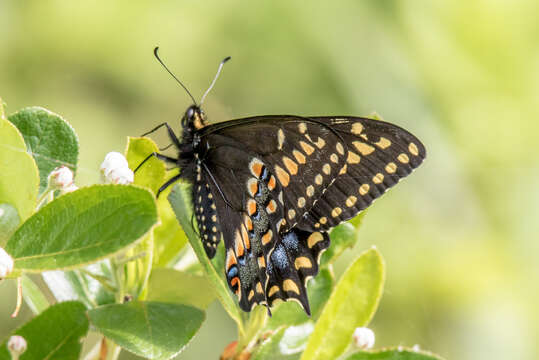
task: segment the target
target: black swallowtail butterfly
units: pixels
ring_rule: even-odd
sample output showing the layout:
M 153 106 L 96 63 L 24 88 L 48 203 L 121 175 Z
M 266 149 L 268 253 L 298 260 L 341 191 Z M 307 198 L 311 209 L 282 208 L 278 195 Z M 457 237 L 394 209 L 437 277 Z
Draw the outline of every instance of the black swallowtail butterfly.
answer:
M 330 246 L 329 230 L 338 224 L 355 216 L 391 187 L 421 164 L 426 154 L 423 144 L 409 132 L 393 124 L 363 117 L 341 116 L 305 117 L 289 115 L 266 115 L 233 120 L 209 125 L 200 106 L 180 82 L 194 102 L 186 111 L 181 121 L 182 135 L 179 139 L 168 124 L 163 123 L 144 136 L 166 125 L 170 139 L 178 151 L 177 159 L 157 153 L 150 154 L 146 160 L 153 156 L 179 167 L 181 172 L 169 180 L 160 188 L 159 193 L 178 180 L 183 179 L 192 184 L 193 206 L 200 236 L 208 257 L 213 258 L 222 236 L 226 249 L 225 272 L 229 287 L 238 296 L 240 308 L 248 312 L 257 304 L 264 304 L 270 308 L 279 300 L 296 300 L 310 314 L 306 288 L 306 281 L 318 273 L 320 254 Z M 223 61 L 215 78 L 202 100 L 211 88 L 227 58 Z M 170 72 L 158 57 L 156 47 L 155 55 L 164 67 Z

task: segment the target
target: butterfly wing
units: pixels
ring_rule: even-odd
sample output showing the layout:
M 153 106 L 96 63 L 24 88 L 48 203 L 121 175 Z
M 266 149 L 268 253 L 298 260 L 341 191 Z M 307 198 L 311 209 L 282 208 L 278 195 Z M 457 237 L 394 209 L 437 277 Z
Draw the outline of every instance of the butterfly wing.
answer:
M 225 122 L 205 127 L 200 133 L 200 168 L 202 179 L 208 186 L 215 202 L 220 231 L 222 231 L 226 249 L 226 271 L 229 287 L 238 295 L 240 306 L 248 312 L 255 304 L 273 305 L 276 300 L 297 300 L 309 312 L 305 286 L 306 280 L 317 273 L 320 254 L 329 246 L 328 230 L 340 222 L 354 216 L 420 164 L 425 154 L 424 147 L 413 135 L 394 125 L 371 119 L 347 117 L 325 117 L 307 118 L 292 116 L 262 116 Z
M 425 146 L 413 135 L 407 131 L 393 124 L 378 120 L 359 117 L 316 117 L 312 119 L 326 124 L 339 133 L 347 145 L 347 156 L 346 167 L 311 209 L 300 225 L 303 228 L 315 230 L 326 230 L 338 224 L 355 216 L 403 178 L 407 176 L 420 165 L 426 156 Z

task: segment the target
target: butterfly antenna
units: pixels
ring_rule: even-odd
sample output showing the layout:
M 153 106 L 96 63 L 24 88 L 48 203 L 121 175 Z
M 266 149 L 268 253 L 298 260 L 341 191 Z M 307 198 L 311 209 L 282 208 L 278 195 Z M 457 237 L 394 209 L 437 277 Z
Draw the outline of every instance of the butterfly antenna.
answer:
M 204 101 L 204 100 L 207 95 L 211 90 L 215 84 L 220 74 L 225 63 L 231 59 L 231 57 L 229 56 L 225 58 L 224 58 L 219 65 L 217 72 L 212 82 L 209 87 L 206 91 L 202 97 L 200 103 L 200 107 Z
M 174 75 L 164 63 L 161 59 L 158 54 L 158 50 L 159 48 L 157 45 L 154 50 L 154 55 L 159 62 L 172 77 L 178 82 L 187 93 L 190 97 L 195 105 L 197 105 L 197 104 L 193 96 L 192 95 L 183 83 Z

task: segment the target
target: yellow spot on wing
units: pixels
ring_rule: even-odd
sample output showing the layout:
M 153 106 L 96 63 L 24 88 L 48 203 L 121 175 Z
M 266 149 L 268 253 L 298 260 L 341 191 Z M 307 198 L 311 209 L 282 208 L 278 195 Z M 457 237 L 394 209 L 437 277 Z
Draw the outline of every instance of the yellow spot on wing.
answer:
M 295 282 L 294 281 L 290 279 L 287 279 L 283 281 L 283 287 L 284 291 L 290 292 L 294 292 L 299 295 L 300 293 L 299 289 Z
M 251 289 L 248 295 L 248 300 L 251 301 L 254 296 L 254 291 L 252 290 Z
M 314 147 L 313 147 L 307 143 L 303 141 L 299 141 L 300 145 L 303 150 L 307 155 L 311 155 L 314 151 L 315 150 Z
M 266 245 L 271 241 L 272 237 L 272 230 L 270 229 L 263 235 L 261 239 L 264 246 L 265 245 Z
M 296 258 L 294 263 L 295 265 L 296 270 L 298 270 L 303 267 L 304 268 L 310 268 L 312 267 L 312 263 L 309 258 L 305 257 L 299 257 L 297 258 Z
M 339 207 L 335 207 L 332 211 L 331 215 L 334 217 L 335 217 L 339 216 L 342 212 L 342 209 Z
M 383 174 L 379 173 L 377 173 L 372 179 L 372 180 L 375 184 L 379 184 L 383 182 L 384 177 Z
M 356 135 L 360 135 L 363 130 L 363 125 L 361 123 L 357 122 L 353 124 L 352 123 L 351 132 Z
M 355 141 L 351 144 L 353 144 L 359 152 L 363 155 L 368 155 L 372 153 L 375 149 L 371 146 L 365 143 L 359 141 Z
M 284 169 L 277 165 L 275 167 L 276 174 L 281 184 L 281 185 L 285 187 L 289 185 L 290 180 L 290 176 L 289 175 Z
M 409 162 L 409 158 L 406 154 L 402 153 L 396 158 L 402 163 L 407 163 Z
M 276 184 L 276 181 L 274 176 L 272 174 L 269 180 L 267 185 L 269 190 L 271 191 L 275 188 Z
M 288 212 L 288 217 L 289 219 L 293 219 L 295 217 L 296 213 L 294 209 L 290 209 Z
M 340 155 L 344 155 L 344 149 L 343 145 L 339 142 L 337 142 L 336 147 L 336 149 Z
M 312 197 L 314 194 L 314 187 L 311 185 L 309 185 L 306 190 L 306 194 L 310 197 Z
M 286 156 L 283 156 L 283 162 L 289 172 L 293 175 L 297 174 L 298 169 L 298 165 L 293 160 Z
M 321 149 L 325 146 L 326 142 L 321 138 L 319 137 L 317 141 L 315 142 L 313 141 L 314 144 L 320 149 Z
M 408 147 L 409 152 L 413 155 L 416 156 L 420 153 L 419 152 L 417 145 L 415 143 L 411 142 Z
M 301 134 L 304 134 L 306 132 L 307 128 L 306 124 L 302 122 L 298 124 L 298 129 Z
M 349 150 L 348 155 L 347 162 L 350 164 L 356 164 L 360 162 L 360 156 L 354 152 L 350 151 Z
M 322 170 L 326 175 L 329 175 L 331 171 L 331 166 L 327 163 L 323 165 Z
M 391 145 L 391 141 L 386 138 L 382 137 L 380 137 L 380 139 L 378 142 L 374 143 L 382 149 L 385 149 Z
M 255 196 L 255 195 L 258 191 L 258 180 L 254 178 L 250 178 L 247 182 L 248 193 L 253 197 Z
M 282 149 L 285 138 L 285 137 L 284 133 L 282 129 L 279 129 L 277 134 L 278 144 L 278 149 L 280 150 Z
M 360 195 L 364 195 L 367 194 L 370 188 L 369 184 L 364 184 L 360 186 L 359 191 Z
M 292 153 L 298 162 L 299 163 L 301 164 L 305 164 L 306 163 L 306 159 L 304 155 L 298 150 L 294 149 Z
M 268 297 L 270 297 L 279 291 L 279 287 L 275 285 L 273 286 L 272 286 L 268 292 Z
M 323 181 L 323 178 L 321 174 L 317 174 L 315 177 L 315 182 L 317 185 L 321 185 Z
M 386 172 L 390 174 L 395 173 L 395 172 L 397 168 L 396 164 L 393 162 L 391 162 L 387 164 L 385 168 Z
M 353 205 L 356 203 L 357 199 L 355 196 L 349 196 L 346 201 L 346 205 L 349 207 L 355 206 Z
M 330 159 L 332 162 L 337 163 L 338 163 L 338 157 L 334 152 L 332 155 L 331 153 Z
M 321 217 L 319 220 L 320 223 L 322 224 L 326 224 L 327 222 L 327 218 L 325 217 Z
M 256 289 L 257 293 L 263 293 L 262 286 L 260 282 L 258 282 L 256 286 Z
M 307 238 L 308 247 L 311 248 L 316 244 L 324 239 L 323 235 L 319 232 L 314 232 Z
M 305 198 L 303 197 L 298 198 L 298 202 L 297 200 L 298 206 L 299 208 L 303 208 L 305 206 L 306 202 Z

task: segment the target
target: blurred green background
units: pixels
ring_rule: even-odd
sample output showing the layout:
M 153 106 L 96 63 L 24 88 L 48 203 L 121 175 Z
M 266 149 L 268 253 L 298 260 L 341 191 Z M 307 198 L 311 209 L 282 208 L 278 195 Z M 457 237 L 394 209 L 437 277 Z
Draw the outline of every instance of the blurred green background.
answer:
M 99 165 L 107 151 L 124 151 L 127 136 L 137 136 L 165 120 L 179 128 L 179 120 L 190 99 L 153 59 L 153 46 L 160 45 L 162 57 L 199 99 L 211 80 L 222 57 L 233 56 L 204 106 L 210 120 L 218 121 L 252 115 L 286 113 L 305 115 L 367 115 L 375 111 L 386 120 L 403 126 L 421 138 L 428 150 L 427 162 L 410 177 L 374 204 L 365 218 L 359 245 L 344 255 L 335 268 L 340 274 L 359 251 L 376 244 L 387 261 L 387 281 L 381 306 L 371 325 L 377 335 L 377 346 L 415 344 L 451 359 L 538 359 L 539 231 L 539 135 L 539 4 L 536 0 L 504 1 L 396 1 L 386 0 L 326 2 L 280 1 L 252 3 L 245 1 L 111 1 L 32 1 L 0 0 L 0 95 L 8 105 L 8 114 L 28 105 L 41 105 L 64 116 L 74 126 L 81 142 L 80 167 L 76 181 L 79 186 L 99 182 Z M 216 302 L 209 309 L 207 322 L 180 359 L 216 359 L 226 344 L 235 338 L 235 326 Z M 18 319 L 8 318 L 15 305 L 13 282 L 0 282 L 0 339 L 31 315 L 27 308 Z M 165 145 L 165 138 L 157 134 L 155 138 Z

